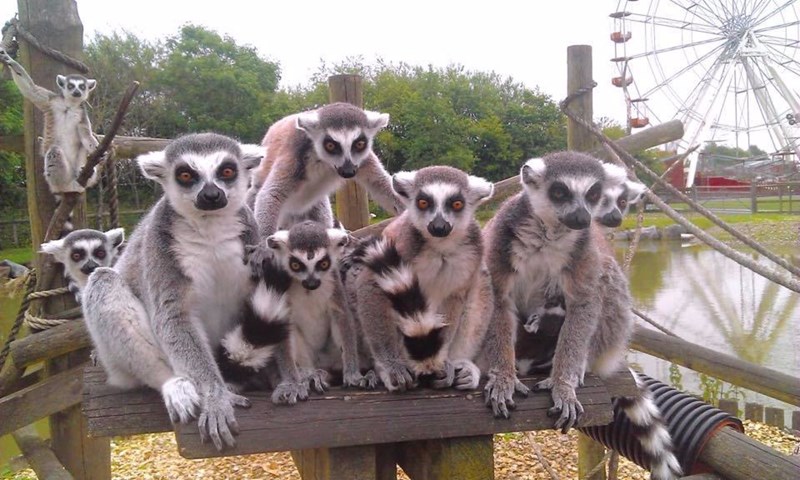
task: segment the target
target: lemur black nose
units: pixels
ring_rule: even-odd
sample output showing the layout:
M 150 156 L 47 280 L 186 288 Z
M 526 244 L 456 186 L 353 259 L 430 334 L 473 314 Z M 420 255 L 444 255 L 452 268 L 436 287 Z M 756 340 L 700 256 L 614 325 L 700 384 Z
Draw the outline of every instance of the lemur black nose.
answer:
M 308 290 L 314 290 L 318 288 L 321 284 L 321 283 L 320 279 L 316 278 L 309 278 L 301 281 L 301 285 Z
M 80 271 L 85 274 L 88 275 L 92 273 L 98 266 L 100 265 L 95 262 L 91 260 L 90 260 L 84 264 L 81 268 Z
M 227 204 L 227 199 L 223 191 L 215 185 L 208 183 L 203 187 L 198 194 L 195 202 L 198 209 L 203 210 L 216 210 L 225 207 Z
M 561 221 L 565 225 L 569 228 L 575 230 L 580 230 L 589 227 L 591 220 L 591 216 L 585 208 L 580 207 L 564 216 Z
M 600 221 L 601 224 L 607 227 L 615 228 L 622 224 L 622 214 L 616 207 L 613 211 L 608 213 L 601 218 Z
M 351 161 L 347 160 L 341 167 L 337 167 L 337 172 L 341 177 L 346 178 L 353 178 L 356 174 L 356 167 Z
M 446 237 L 452 230 L 452 226 L 449 222 L 445 221 L 441 215 L 437 215 L 434 220 L 429 223 L 427 228 L 430 234 L 435 237 Z
M 72 96 L 75 97 L 79 97 L 81 96 L 81 92 L 77 90 L 76 90 L 72 92 Z

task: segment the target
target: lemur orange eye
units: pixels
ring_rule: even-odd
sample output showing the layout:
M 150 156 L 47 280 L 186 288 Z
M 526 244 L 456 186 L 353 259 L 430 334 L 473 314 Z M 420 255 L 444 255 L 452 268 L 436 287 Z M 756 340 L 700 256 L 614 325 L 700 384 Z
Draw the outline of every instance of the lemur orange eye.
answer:
M 460 200 L 456 200 L 451 203 L 451 208 L 455 211 L 459 211 L 463 209 L 464 207 L 464 202 Z
M 318 264 L 319 269 L 324 270 L 326 270 L 330 268 L 330 260 L 328 259 L 322 259 Z
M 300 262 L 296 261 L 291 261 L 289 264 L 291 270 L 296 272 L 301 270 L 302 266 Z
M 185 170 L 177 173 L 176 178 L 180 183 L 187 184 L 192 183 L 194 179 L 194 177 L 191 172 Z
M 83 258 L 83 254 L 79 252 L 73 252 L 71 255 L 71 259 L 76 262 L 81 260 Z
M 629 200 L 622 198 L 618 201 L 618 204 L 620 208 L 625 208 L 627 205 Z
M 221 170 L 220 174 L 221 178 L 226 179 L 232 179 L 236 174 L 236 170 L 230 167 L 227 167 Z
M 94 256 L 99 259 L 104 259 L 106 256 L 106 251 L 102 248 L 97 248 L 93 253 Z
M 329 153 L 335 153 L 338 147 L 337 143 L 333 141 L 329 140 L 324 142 L 324 146 L 325 150 Z
M 417 207 L 421 210 L 426 210 L 429 206 L 429 201 L 421 198 L 417 200 Z
M 357 140 L 353 145 L 353 149 L 359 152 L 364 150 L 366 148 L 367 144 L 366 140 L 360 139 L 362 140 Z

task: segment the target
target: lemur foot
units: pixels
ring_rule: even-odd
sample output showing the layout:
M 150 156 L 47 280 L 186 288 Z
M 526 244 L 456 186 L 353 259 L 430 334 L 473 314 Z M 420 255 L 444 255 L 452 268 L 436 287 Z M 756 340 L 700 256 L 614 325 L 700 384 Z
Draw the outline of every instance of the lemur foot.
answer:
M 513 400 L 513 396 L 515 392 L 527 396 L 530 390 L 516 378 L 515 373 L 499 373 L 495 371 L 490 371 L 488 375 L 488 380 L 484 390 L 485 400 L 486 405 L 491 406 L 493 413 L 496 418 L 502 417 L 509 418 L 510 414 L 509 410 L 513 410 L 516 406 Z
M 407 389 L 413 388 L 415 385 L 414 379 L 409 369 L 404 364 L 397 362 L 392 362 L 378 367 L 378 374 L 382 382 L 388 391 L 404 391 Z
M 293 405 L 299 400 L 303 401 L 308 399 L 308 383 L 303 381 L 298 382 L 281 382 L 274 390 L 272 396 L 272 402 L 276 404 L 284 404 Z
M 366 375 L 362 375 L 359 371 L 348 372 L 343 374 L 343 387 L 347 388 L 374 389 L 378 382 L 377 376 L 373 370 L 370 370 Z
M 480 380 L 480 370 L 471 360 L 459 360 L 454 363 L 455 369 L 455 381 L 453 386 L 457 389 L 462 390 L 473 390 L 478 387 Z
M 548 411 L 548 416 L 554 417 L 558 416 L 554 426 L 555 429 L 560 429 L 562 433 L 567 433 L 569 429 L 574 426 L 584 412 L 584 409 L 581 404 L 577 399 L 574 387 L 564 382 L 556 382 L 549 376 L 548 378 L 536 384 L 535 390 L 550 390 L 554 405 Z
M 201 441 L 204 443 L 210 438 L 216 449 L 221 450 L 226 446 L 235 446 L 234 435 L 238 434 L 238 424 L 235 418 L 234 406 L 249 408 L 251 404 L 247 398 L 231 392 L 225 385 L 213 386 L 211 390 L 205 397 L 202 410 L 198 422 Z
M 533 334 L 537 332 L 539 328 L 542 315 L 538 313 L 532 313 L 527 319 L 523 326 L 524 330 L 528 333 Z
M 170 420 L 174 423 L 187 423 L 197 416 L 201 400 L 199 395 L 192 381 L 184 377 L 172 377 L 163 384 L 161 388 L 161 392 Z
M 456 373 L 454 364 L 448 361 L 445 361 L 443 371 L 434 373 L 434 379 L 432 383 L 433 388 L 439 389 L 444 388 L 448 388 L 452 386 L 455 380 Z
M 318 393 L 324 393 L 329 386 L 328 379 L 329 375 L 327 371 L 321 369 L 301 368 L 300 373 L 303 382 L 304 382 L 308 385 L 308 389 L 315 391 Z

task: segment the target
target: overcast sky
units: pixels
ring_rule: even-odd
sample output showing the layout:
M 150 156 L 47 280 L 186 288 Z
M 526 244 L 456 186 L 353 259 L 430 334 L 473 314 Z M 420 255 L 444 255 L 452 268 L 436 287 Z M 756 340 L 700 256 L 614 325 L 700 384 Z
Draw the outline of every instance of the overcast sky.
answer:
M 279 62 L 282 70 L 282 86 L 304 84 L 323 59 L 330 63 L 360 54 L 368 61 L 378 57 L 395 62 L 405 61 L 409 64 L 443 66 L 456 62 L 474 70 L 492 71 L 540 89 L 558 101 L 566 94 L 566 49 L 571 44 L 589 44 L 593 46 L 595 78 L 600 85 L 595 92 L 595 117 L 603 115 L 625 120 L 623 94 L 608 83 L 612 72 L 613 46 L 608 37 L 613 24 L 607 15 L 616 9 L 617 0 L 462 1 L 412 0 L 390 2 L 351 0 L 339 2 L 313 0 L 266 2 L 236 0 L 214 1 L 170 1 L 140 0 L 125 3 L 108 0 L 77 0 L 87 42 L 98 32 L 107 33 L 125 28 L 143 38 L 156 39 L 175 34 L 183 23 L 199 24 L 234 38 L 239 43 L 255 46 L 263 57 Z M 0 5 L 0 22 L 4 22 L 16 13 L 16 1 L 4 0 Z

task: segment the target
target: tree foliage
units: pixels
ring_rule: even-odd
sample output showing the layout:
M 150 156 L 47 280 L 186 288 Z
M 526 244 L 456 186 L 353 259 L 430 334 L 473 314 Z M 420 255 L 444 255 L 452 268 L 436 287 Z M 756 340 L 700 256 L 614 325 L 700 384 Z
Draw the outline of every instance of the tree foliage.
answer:
M 4 151 L 0 151 L 0 211 L 16 208 L 25 208 L 25 182 L 24 159 L 22 155 Z M 8 136 L 21 135 L 23 131 L 22 97 L 13 81 L 0 79 L 0 136 Z

